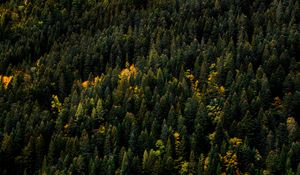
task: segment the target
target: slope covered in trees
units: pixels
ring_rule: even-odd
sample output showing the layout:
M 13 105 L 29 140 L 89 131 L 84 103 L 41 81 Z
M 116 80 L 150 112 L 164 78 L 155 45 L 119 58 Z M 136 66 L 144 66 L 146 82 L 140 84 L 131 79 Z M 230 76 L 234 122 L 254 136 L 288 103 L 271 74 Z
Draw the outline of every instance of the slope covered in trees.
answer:
M 296 0 L 159 0 L 20 0 L 7 1 L 1 0 L 0 8 L 0 174 L 193 174 L 300 174 L 300 59 L 300 3 Z

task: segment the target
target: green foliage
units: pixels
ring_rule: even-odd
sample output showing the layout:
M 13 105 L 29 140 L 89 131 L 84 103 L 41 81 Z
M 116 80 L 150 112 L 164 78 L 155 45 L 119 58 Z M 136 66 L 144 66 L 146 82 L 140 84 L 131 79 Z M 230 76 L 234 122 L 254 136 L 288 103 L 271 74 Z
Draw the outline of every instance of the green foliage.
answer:
M 280 1 L 253 1 L 215 0 L 211 1 L 189 0 L 60 0 L 26 1 L 1 1 L 0 8 L 0 174 L 180 174 L 299 174 L 300 150 L 299 146 L 300 86 L 299 59 L 300 55 L 299 2 L 294 0 Z

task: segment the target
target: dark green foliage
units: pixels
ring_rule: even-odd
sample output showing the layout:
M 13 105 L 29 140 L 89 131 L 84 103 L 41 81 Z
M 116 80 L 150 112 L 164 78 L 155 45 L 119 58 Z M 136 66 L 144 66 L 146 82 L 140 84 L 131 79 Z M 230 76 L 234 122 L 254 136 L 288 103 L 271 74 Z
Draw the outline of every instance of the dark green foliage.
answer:
M 300 29 L 300 3 L 295 0 L 280 1 L 276 0 L 255 1 L 243 0 L 238 1 L 232 0 L 171 0 L 167 1 L 159 0 L 26 0 L 24 1 L 0 1 L 0 174 L 185 174 L 300 174 L 300 168 L 300 117 Z

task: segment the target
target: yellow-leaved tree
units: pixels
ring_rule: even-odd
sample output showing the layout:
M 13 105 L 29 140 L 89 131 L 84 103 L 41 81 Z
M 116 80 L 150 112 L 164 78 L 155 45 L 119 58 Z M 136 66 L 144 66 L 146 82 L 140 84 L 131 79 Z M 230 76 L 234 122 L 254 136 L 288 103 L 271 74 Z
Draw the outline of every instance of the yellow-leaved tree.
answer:
M 8 88 L 8 86 L 10 83 L 13 77 L 14 76 L 4 76 L 0 75 L 0 79 L 3 87 L 6 89 Z
M 61 112 L 62 108 L 62 104 L 59 100 L 58 96 L 56 95 L 52 95 L 52 97 L 51 106 L 53 110 L 58 110 L 56 111 Z
M 119 75 L 119 77 L 122 81 L 123 80 L 127 79 L 128 80 L 132 77 L 136 77 L 138 69 L 137 71 L 137 69 L 134 64 L 133 64 L 129 66 L 129 63 L 126 63 L 126 68 L 121 71 Z

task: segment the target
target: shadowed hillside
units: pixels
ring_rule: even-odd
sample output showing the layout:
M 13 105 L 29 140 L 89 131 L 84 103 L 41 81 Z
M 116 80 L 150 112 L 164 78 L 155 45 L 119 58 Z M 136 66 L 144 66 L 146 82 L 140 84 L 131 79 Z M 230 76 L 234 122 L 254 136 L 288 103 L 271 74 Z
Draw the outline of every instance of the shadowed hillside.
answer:
M 118 0 L 0 0 L 0 175 L 27 174 L 94 174 L 123 175 L 140 174 L 225 175 L 271 175 L 275 174 L 300 175 L 300 2 L 295 0 Z

